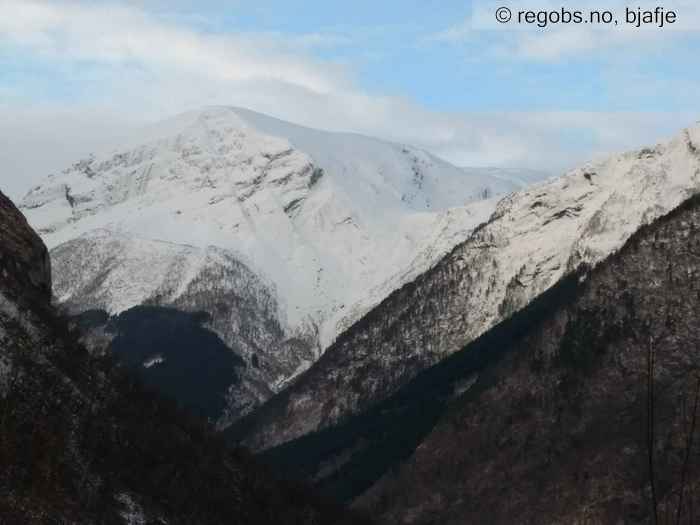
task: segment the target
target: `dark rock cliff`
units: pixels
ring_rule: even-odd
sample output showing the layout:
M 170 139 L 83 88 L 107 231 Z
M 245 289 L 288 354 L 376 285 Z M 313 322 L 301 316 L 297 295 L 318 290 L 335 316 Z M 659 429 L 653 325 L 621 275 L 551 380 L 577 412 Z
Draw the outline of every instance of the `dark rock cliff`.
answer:
M 25 218 L 8 198 L 0 192 L 0 233 L 3 241 L 0 245 L 0 284 L 5 292 L 16 298 L 22 295 L 31 300 L 48 302 L 51 294 L 51 272 L 49 255 L 45 246 L 36 233 L 29 227 Z

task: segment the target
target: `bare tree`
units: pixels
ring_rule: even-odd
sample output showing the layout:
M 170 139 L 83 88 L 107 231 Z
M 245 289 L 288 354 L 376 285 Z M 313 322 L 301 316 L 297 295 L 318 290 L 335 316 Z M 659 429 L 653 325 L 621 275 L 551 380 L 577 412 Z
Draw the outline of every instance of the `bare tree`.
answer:
M 648 467 L 652 504 L 652 510 L 653 524 L 658 525 L 658 501 L 656 491 L 656 480 L 654 454 L 655 438 L 654 409 L 655 405 L 654 394 L 655 354 L 654 350 L 653 337 L 650 335 L 648 339 L 647 352 L 647 439 Z
M 691 455 L 696 426 L 698 408 L 698 404 L 700 399 L 700 374 L 696 378 L 696 384 L 694 400 L 690 426 L 690 430 L 687 432 L 686 439 L 684 459 L 681 472 L 680 492 L 676 515 L 676 525 L 680 525 L 683 511 L 683 501 L 688 473 L 690 466 Z M 693 523 L 692 514 L 692 499 L 691 501 L 691 518 L 690 522 Z
M 657 360 L 654 337 L 649 334 L 647 342 L 647 437 L 647 451 L 648 471 L 652 509 L 652 521 L 653 525 L 659 525 L 659 504 L 657 490 L 657 478 L 655 454 L 656 436 L 656 418 L 655 409 L 656 403 L 655 394 L 655 379 Z M 677 505 L 674 513 L 667 503 L 666 508 L 666 516 L 664 522 L 681 525 L 684 511 L 684 499 L 689 475 L 697 423 L 698 410 L 700 405 L 700 374 L 695 373 L 695 387 L 692 412 L 690 416 L 690 424 L 688 429 L 686 422 L 687 418 L 685 411 L 683 416 L 684 426 L 686 426 L 683 458 L 680 475 L 680 485 Z M 690 523 L 694 523 L 693 519 L 692 498 L 689 504 Z M 676 518 L 671 522 L 669 511 Z

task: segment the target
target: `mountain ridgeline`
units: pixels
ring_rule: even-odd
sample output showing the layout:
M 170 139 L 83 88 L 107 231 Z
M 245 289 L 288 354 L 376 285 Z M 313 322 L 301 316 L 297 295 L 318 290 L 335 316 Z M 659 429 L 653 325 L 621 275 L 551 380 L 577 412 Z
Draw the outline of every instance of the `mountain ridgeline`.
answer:
M 10 524 L 59 523 L 104 524 L 167 523 L 171 524 L 278 523 L 281 515 L 287 523 L 356 523 L 360 520 L 314 498 L 298 485 L 277 482 L 267 469 L 258 465 L 246 452 L 231 449 L 213 431 L 141 385 L 108 358 L 89 353 L 50 304 L 51 276 L 47 249 L 12 203 L 0 192 L 0 423 L 0 522 Z
M 581 266 L 516 313 L 435 366 L 424 371 L 383 402 L 338 424 L 267 451 L 262 457 L 291 477 L 310 479 L 323 493 L 369 512 L 382 523 L 441 524 L 487 523 L 619 523 L 655 523 L 653 515 L 670 516 L 668 523 L 695 524 L 700 496 L 700 427 L 700 331 L 700 196 L 694 196 L 665 216 L 637 231 L 620 250 L 594 267 Z
M 561 178 L 527 188 L 502 199 L 491 217 L 428 271 L 396 291 L 338 338 L 316 363 L 290 386 L 231 429 L 230 436 L 259 451 L 342 422 L 389 397 L 424 369 L 444 359 L 526 305 L 582 265 L 594 265 L 621 247 L 635 231 L 671 210 L 700 190 L 700 126 L 685 130 L 670 141 L 573 170 Z
M 214 107 L 181 115 L 134 134 L 129 143 L 89 157 L 47 177 L 23 198 L 20 207 L 51 250 L 56 301 L 75 315 L 91 310 L 104 310 L 112 317 L 141 304 L 210 314 L 206 324 L 245 363 L 226 396 L 227 406 L 219 413 L 218 424 L 222 429 L 269 398 L 311 366 L 335 337 L 395 289 L 429 268 L 492 212 L 497 198 L 523 186 L 524 182 L 543 175 L 527 171 L 460 169 L 420 149 L 347 133 L 334 133 L 305 128 L 239 108 Z

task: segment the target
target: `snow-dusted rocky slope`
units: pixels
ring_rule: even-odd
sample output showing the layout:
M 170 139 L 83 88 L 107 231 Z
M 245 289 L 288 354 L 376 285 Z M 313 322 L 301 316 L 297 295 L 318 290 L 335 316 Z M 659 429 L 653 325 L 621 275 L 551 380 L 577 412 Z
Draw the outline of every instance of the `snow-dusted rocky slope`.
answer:
M 272 391 L 307 366 L 340 332 L 399 285 L 430 267 L 492 213 L 496 199 L 483 199 L 517 189 L 517 174 L 460 169 L 417 149 L 351 134 L 330 133 L 304 128 L 242 109 L 211 108 L 188 113 L 158 124 L 115 151 L 84 159 L 30 191 L 20 206 L 52 251 L 56 297 L 74 310 L 100 307 L 113 315 L 144 302 L 195 308 L 206 306 L 215 317 L 211 327 L 232 347 L 242 327 L 236 313 L 230 330 L 231 312 L 220 315 L 209 307 L 220 303 L 222 288 L 233 294 L 240 286 L 252 292 L 256 319 L 268 319 L 282 331 L 270 338 L 261 322 L 253 339 L 265 342 L 268 368 L 260 377 Z M 228 264 L 238 265 L 238 279 L 228 283 L 218 278 Z M 192 282 L 211 293 L 197 300 L 188 299 Z M 298 349 L 290 354 L 279 349 L 290 339 Z M 243 352 L 251 364 L 254 352 Z
M 247 363 L 252 363 L 241 377 L 231 377 L 231 386 L 227 395 L 228 407 L 218 422 L 224 426 L 231 420 L 248 411 L 266 399 L 301 366 L 309 366 L 318 357 L 318 348 L 313 338 L 285 333 L 279 321 L 279 307 L 273 285 L 264 281 L 228 251 L 211 246 L 204 248 L 143 239 L 102 229 L 86 233 L 75 239 L 61 244 L 51 252 L 54 273 L 61 276 L 52 287 L 57 301 L 73 313 L 91 310 L 102 310 L 115 313 L 125 311 L 137 305 L 170 306 L 186 312 L 206 312 L 210 314 L 208 328 L 217 333 L 230 349 Z
M 289 388 L 273 398 L 233 432 L 257 448 L 265 448 L 333 424 L 387 397 L 419 372 L 457 350 L 528 303 L 582 263 L 594 264 L 619 248 L 640 227 L 666 213 L 700 190 L 700 125 L 684 131 L 669 142 L 573 170 L 560 178 L 526 189 L 502 199 L 490 219 L 425 274 L 395 292 L 344 333 L 324 355 Z

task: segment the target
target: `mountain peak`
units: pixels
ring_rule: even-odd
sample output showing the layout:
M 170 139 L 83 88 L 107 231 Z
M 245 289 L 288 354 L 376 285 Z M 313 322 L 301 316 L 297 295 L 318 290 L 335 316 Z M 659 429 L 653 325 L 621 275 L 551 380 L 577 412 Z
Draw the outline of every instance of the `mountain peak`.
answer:
M 74 313 L 97 307 L 114 316 L 145 303 L 169 307 L 206 310 L 213 316 L 209 325 L 248 365 L 239 390 L 230 394 L 232 418 L 265 399 L 306 369 L 339 333 L 405 281 L 427 269 L 491 215 L 498 196 L 518 188 L 518 184 L 489 172 L 463 171 L 419 149 L 352 134 L 313 130 L 239 108 L 211 107 L 178 115 L 133 136 L 131 144 L 78 161 L 29 192 L 20 205 L 52 251 L 56 299 Z M 221 302 L 221 295 L 235 303 L 235 308 Z M 78 272 L 76 254 L 85 262 Z
M 499 195 L 517 188 L 517 184 L 487 173 L 463 171 L 423 151 L 357 135 L 313 130 L 239 108 L 209 107 L 175 116 L 133 137 L 134 144 L 82 160 L 30 191 L 20 205 L 51 248 L 98 228 L 135 234 L 143 238 L 204 247 L 210 245 L 226 248 L 276 284 L 281 296 L 279 301 L 287 306 L 285 323 L 295 326 L 309 321 L 321 326 L 325 343 L 338 332 L 335 327 L 344 310 L 412 262 L 415 254 L 436 243 L 441 232 L 465 232 L 486 218 L 495 204 L 476 207 L 473 213 L 447 214 L 451 208 L 475 205 L 486 195 Z M 440 255 L 450 248 L 446 246 L 431 251 Z

